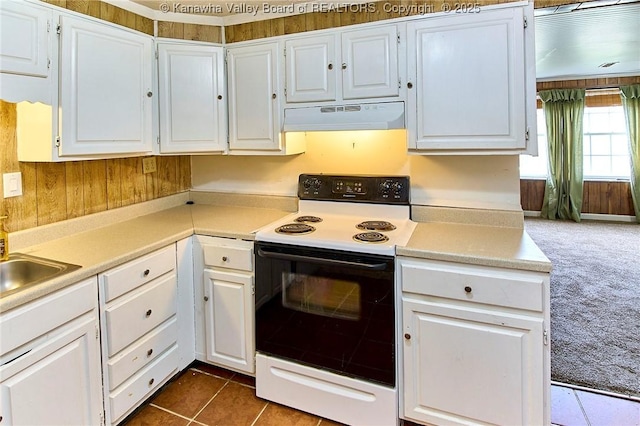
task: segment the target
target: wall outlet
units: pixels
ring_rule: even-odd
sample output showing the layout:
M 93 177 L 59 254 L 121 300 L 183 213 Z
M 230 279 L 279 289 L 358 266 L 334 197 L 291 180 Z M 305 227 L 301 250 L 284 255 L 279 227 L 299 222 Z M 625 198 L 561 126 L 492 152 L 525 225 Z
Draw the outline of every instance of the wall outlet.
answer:
M 145 157 L 147 158 L 143 158 L 142 163 L 143 161 L 143 174 L 146 174 L 156 172 L 157 169 L 156 164 L 156 158 L 154 157 Z
M 19 196 L 23 195 L 22 188 L 22 179 L 21 172 L 17 172 L 13 173 L 3 173 L 3 190 L 4 198 Z

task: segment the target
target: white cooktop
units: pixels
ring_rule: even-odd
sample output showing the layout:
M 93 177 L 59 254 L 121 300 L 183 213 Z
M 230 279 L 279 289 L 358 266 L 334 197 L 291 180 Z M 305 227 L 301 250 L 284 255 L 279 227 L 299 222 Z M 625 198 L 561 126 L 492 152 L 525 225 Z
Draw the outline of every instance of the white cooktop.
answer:
M 260 241 L 348 251 L 372 254 L 395 255 L 395 245 L 404 245 L 408 242 L 417 223 L 410 220 L 410 206 L 322 201 L 302 200 L 299 203 L 299 211 L 285 217 L 262 228 L 256 233 L 256 240 Z M 316 216 L 322 218 L 321 222 L 306 222 L 315 228 L 313 232 L 305 234 L 282 234 L 276 232 L 276 228 L 286 224 L 295 223 L 295 219 L 301 216 Z M 365 221 L 388 221 L 397 228 L 390 231 L 369 231 L 358 229 L 356 225 Z M 390 239 L 385 242 L 360 242 L 353 239 L 354 235 L 365 232 L 379 232 Z

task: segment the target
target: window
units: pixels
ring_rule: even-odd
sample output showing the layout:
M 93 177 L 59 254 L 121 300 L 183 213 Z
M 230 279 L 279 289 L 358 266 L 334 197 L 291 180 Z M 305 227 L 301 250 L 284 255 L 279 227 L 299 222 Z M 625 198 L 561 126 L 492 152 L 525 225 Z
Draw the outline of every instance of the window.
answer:
M 630 164 L 626 126 L 623 106 L 612 106 L 610 107 L 585 107 L 583 122 L 584 127 L 583 142 L 583 171 L 585 180 L 605 180 L 630 179 Z M 538 151 L 540 156 L 536 157 L 520 155 L 520 178 L 546 178 L 548 171 L 547 159 L 548 155 L 546 124 L 543 110 L 538 108 L 537 115 Z
M 628 179 L 630 175 L 630 163 L 624 111 L 622 105 L 613 107 L 595 107 L 585 108 L 584 119 L 583 153 L 584 157 L 583 168 L 584 178 L 601 179 Z

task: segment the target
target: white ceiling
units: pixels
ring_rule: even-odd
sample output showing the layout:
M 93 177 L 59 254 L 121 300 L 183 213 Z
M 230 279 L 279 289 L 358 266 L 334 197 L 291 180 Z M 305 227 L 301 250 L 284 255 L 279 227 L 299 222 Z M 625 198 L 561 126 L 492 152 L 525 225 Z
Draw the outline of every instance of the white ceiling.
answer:
M 640 0 L 587 0 L 586 2 L 535 10 L 537 81 L 560 80 L 600 76 L 617 76 L 640 75 Z M 136 8 L 149 11 L 158 19 L 179 20 L 187 15 L 211 24 L 226 25 L 289 15 L 314 10 L 312 5 L 346 4 L 332 0 L 125 0 L 106 0 L 115 3 L 134 3 Z M 285 10 L 280 13 L 264 12 L 262 5 L 296 6 L 292 14 Z M 351 0 L 347 3 L 362 3 L 369 0 Z M 600 66 L 608 63 L 614 63 L 608 67 Z M 190 7 L 195 9 L 188 13 Z
M 536 10 L 535 24 L 536 62 L 537 81 L 552 80 L 560 80 L 591 76 L 607 76 L 640 75 L 640 2 L 627 3 L 613 2 L 593 2 L 555 8 Z M 608 63 L 615 63 L 609 67 L 600 66 Z M 586 7 L 599 5 L 599 7 Z

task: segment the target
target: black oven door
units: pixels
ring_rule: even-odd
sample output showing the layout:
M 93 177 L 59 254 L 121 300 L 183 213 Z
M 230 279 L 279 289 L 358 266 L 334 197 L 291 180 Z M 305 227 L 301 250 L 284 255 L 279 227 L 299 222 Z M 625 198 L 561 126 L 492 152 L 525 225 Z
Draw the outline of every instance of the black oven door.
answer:
M 255 242 L 256 260 L 256 348 L 260 353 L 281 358 L 344 375 L 395 387 L 395 336 L 394 261 L 393 257 L 261 242 Z

